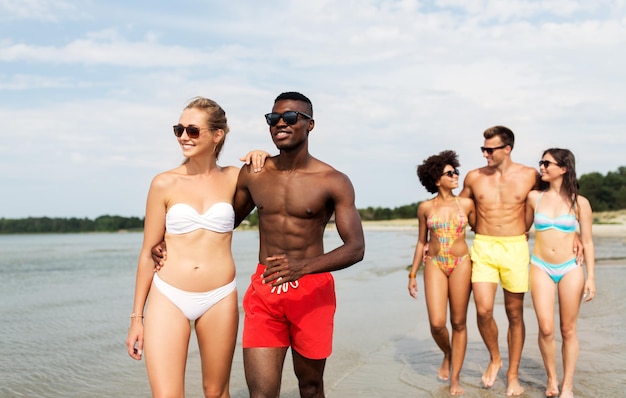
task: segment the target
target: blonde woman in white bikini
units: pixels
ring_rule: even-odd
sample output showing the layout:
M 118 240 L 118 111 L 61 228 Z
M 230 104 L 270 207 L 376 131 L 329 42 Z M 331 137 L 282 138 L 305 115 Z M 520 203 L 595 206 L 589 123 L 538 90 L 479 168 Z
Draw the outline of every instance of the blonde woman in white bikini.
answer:
M 197 97 L 188 104 L 173 129 L 186 161 L 177 168 L 158 174 L 153 180 L 148 194 L 144 228 L 144 239 L 139 258 L 131 323 L 126 342 L 129 355 L 139 361 L 145 353 L 147 372 L 153 396 L 184 396 L 184 378 L 192 321 L 195 325 L 202 366 L 203 389 L 205 397 L 229 397 L 229 382 L 239 320 L 237 292 L 235 280 L 235 265 L 231 250 L 231 242 L 235 219 L 233 203 L 239 168 L 218 166 L 217 160 L 229 129 L 224 109 L 208 98 Z M 164 236 L 168 252 L 164 266 L 156 272 L 150 249 L 162 241 Z

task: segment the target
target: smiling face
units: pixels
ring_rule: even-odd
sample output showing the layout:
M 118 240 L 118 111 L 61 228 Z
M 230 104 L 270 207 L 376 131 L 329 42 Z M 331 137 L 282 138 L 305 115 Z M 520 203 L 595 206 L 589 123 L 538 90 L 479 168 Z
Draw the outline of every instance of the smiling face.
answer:
M 456 168 L 449 164 L 444 167 L 444 170 L 439 180 L 438 185 L 440 188 L 452 190 L 459 187 L 459 172 Z
M 550 182 L 562 177 L 566 172 L 567 168 L 560 165 L 558 163 L 552 154 L 546 152 L 542 158 L 541 163 L 539 169 L 541 175 L 541 179 L 546 182 Z
M 502 141 L 500 137 L 496 135 L 496 136 L 484 140 L 483 149 L 483 156 L 487 161 L 488 166 L 497 166 L 502 163 L 505 158 L 510 154 L 510 146 L 505 146 Z
M 186 130 L 177 139 L 185 157 L 189 158 L 200 155 L 205 155 L 215 151 L 215 132 L 220 130 L 213 131 L 208 128 L 207 121 L 207 117 L 205 112 L 196 108 L 189 108 L 184 109 L 179 119 L 179 124 L 185 127 L 192 126 L 197 127 L 200 131 L 198 138 L 190 138 Z
M 279 150 L 290 150 L 301 146 L 307 141 L 309 132 L 314 128 L 314 121 L 301 114 L 297 118 L 295 124 L 287 124 L 281 117 L 277 124 L 269 127 L 270 134 L 274 143 Z M 272 112 L 282 114 L 288 111 L 295 111 L 307 114 L 311 113 L 308 104 L 302 101 L 290 100 L 278 100 L 272 108 Z

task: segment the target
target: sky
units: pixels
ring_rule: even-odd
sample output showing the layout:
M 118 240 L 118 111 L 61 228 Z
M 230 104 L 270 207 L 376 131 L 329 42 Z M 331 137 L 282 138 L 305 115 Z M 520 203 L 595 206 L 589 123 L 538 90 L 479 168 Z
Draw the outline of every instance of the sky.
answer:
M 535 167 L 544 149 L 555 147 L 569 148 L 576 155 L 578 175 L 594 172 L 605 174 L 626 165 L 626 1 L 523 0 L 287 0 L 283 1 L 229 0 L 128 1 L 117 0 L 0 0 L 0 218 L 53 217 L 95 218 L 102 215 L 144 216 L 146 195 L 153 176 L 177 166 L 183 159 L 172 129 L 186 103 L 195 95 L 215 99 L 226 111 L 231 130 L 218 163 L 240 166 L 239 157 L 256 148 L 276 154 L 263 115 L 271 110 L 275 96 L 286 91 L 299 91 L 313 100 L 315 125 L 309 139 L 309 152 L 349 176 L 356 190 L 356 207 L 400 207 L 432 197 L 417 180 L 416 167 L 427 157 L 449 148 L 459 153 L 461 180 L 468 171 L 486 164 L 480 150 L 485 128 L 505 124 L 517 135 L 512 160 Z

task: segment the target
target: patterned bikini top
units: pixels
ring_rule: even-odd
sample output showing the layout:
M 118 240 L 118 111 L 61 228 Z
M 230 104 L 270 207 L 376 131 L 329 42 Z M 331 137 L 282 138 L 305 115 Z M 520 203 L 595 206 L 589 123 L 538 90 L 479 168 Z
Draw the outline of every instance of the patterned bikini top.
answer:
M 545 191 L 540 194 L 537 200 L 534 216 L 534 225 L 536 231 L 544 231 L 550 229 L 554 229 L 566 233 L 573 233 L 577 230 L 578 222 L 575 215 L 571 213 L 560 215 L 554 218 L 551 218 L 544 214 L 537 211 L 541 199 Z
M 182 234 L 191 232 L 200 229 L 204 229 L 219 233 L 225 233 L 232 232 L 234 228 L 235 215 L 233 206 L 229 203 L 225 202 L 217 202 L 202 214 L 198 213 L 192 206 L 184 203 L 179 203 L 175 204 L 167 211 L 166 218 L 166 232 L 173 234 Z
M 434 209 L 436 209 L 436 200 L 434 203 L 433 210 L 427 219 L 427 225 L 441 241 L 446 238 L 450 243 L 463 234 L 467 225 L 467 220 L 462 212 L 458 202 L 458 198 L 454 197 L 459 212 L 457 217 L 453 217 L 448 220 L 446 220 L 435 214 Z

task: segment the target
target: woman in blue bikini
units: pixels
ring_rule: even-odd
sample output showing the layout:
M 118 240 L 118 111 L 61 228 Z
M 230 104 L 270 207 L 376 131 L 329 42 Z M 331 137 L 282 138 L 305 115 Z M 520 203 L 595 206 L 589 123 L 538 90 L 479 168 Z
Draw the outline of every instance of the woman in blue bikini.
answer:
M 229 129 L 225 112 L 218 104 L 208 98 L 196 97 L 186 106 L 173 130 L 185 160 L 182 165 L 157 175 L 152 181 L 147 199 L 143 243 L 138 262 L 133 309 L 126 345 L 130 356 L 139 361 L 144 353 L 147 372 L 153 396 L 184 396 L 184 377 L 192 321 L 195 325 L 201 360 L 204 396 L 229 397 L 229 383 L 239 319 L 235 269 L 231 246 L 235 217 L 233 203 L 239 168 L 231 166 L 223 167 L 216 163 Z M 165 265 L 156 272 L 150 249 L 162 241 L 164 236 L 167 245 L 168 253 Z M 269 154 L 257 151 L 252 167 L 258 168 Z M 251 153 L 245 158 L 250 161 Z
M 467 341 L 466 318 L 471 286 L 471 264 L 465 233 L 467 225 L 475 225 L 475 208 L 472 199 L 456 197 L 453 192 L 459 185 L 459 164 L 456 152 L 448 150 L 429 157 L 416 170 L 421 183 L 431 193 L 438 193 L 434 198 L 420 203 L 418 208 L 419 234 L 409 278 L 408 291 L 413 298 L 417 297 L 417 288 L 416 274 L 422 262 L 424 262 L 424 288 L 431 333 L 435 341 L 444 354 L 444 358 L 438 373 L 439 379 L 450 380 L 449 392 L 453 395 L 460 395 L 464 392 L 460 384 L 460 374 L 464 359 Z M 452 326 L 452 336 L 451 340 L 447 326 L 447 308 L 449 303 L 450 309 L 450 322 Z M 428 255 L 423 255 L 425 244 L 428 244 Z
M 541 179 L 538 190 L 532 191 L 527 197 L 526 220 L 529 227 L 534 223 L 535 231 L 535 243 L 531 259 L 530 288 L 539 328 L 538 341 L 547 375 L 546 397 L 559 396 L 559 384 L 556 369 L 555 321 L 555 294 L 558 294 L 560 325 L 562 339 L 563 375 L 560 398 L 573 397 L 573 379 L 579 348 L 576 326 L 581 300 L 589 301 L 593 299 L 596 291 L 594 278 L 594 247 L 592 239 L 592 210 L 588 200 L 578 194 L 574 155 L 568 149 L 552 148 L 545 151 L 539 164 Z M 579 229 L 582 242 L 586 274 L 571 252 L 575 235 Z

